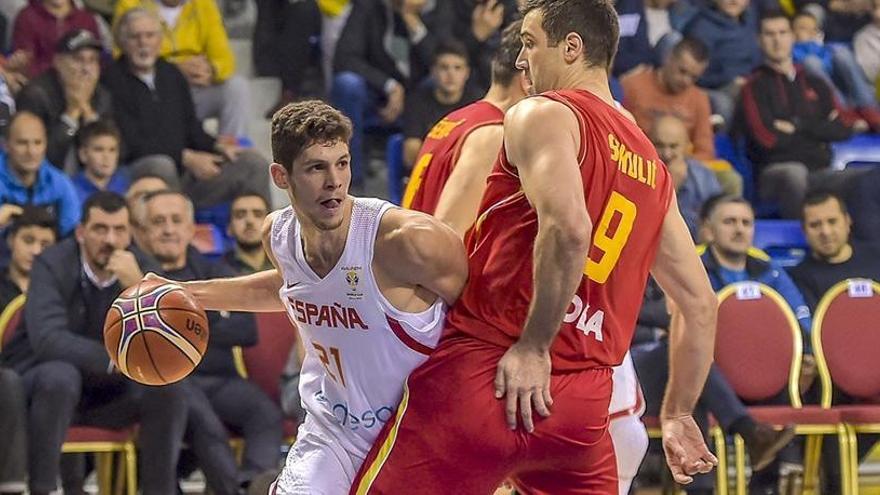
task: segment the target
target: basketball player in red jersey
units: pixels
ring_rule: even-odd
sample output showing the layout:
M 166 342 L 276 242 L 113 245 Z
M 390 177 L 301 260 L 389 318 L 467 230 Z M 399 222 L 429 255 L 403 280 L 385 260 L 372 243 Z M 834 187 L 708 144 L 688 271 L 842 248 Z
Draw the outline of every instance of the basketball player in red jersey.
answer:
M 504 29 L 500 46 L 492 61 L 492 84 L 483 99 L 448 114 L 430 130 L 419 152 L 413 172 L 403 198 L 403 207 L 431 214 L 453 228 L 462 238 L 474 223 L 486 180 L 502 145 L 504 112 L 527 95 L 527 82 L 521 72 L 515 68 L 515 61 L 521 45 L 519 33 L 521 23 L 516 21 Z
M 693 474 L 709 472 L 718 461 L 707 449 L 691 414 L 711 363 L 717 302 L 676 204 L 671 178 L 644 133 L 615 107 L 606 79 L 618 38 L 617 14 L 609 0 L 526 0 L 522 30 L 523 49 L 518 60 L 539 95 L 516 104 L 504 118 L 504 146 L 487 184 L 476 223 L 468 238 L 470 278 L 461 297 L 449 314 L 443 340 L 430 358 L 410 375 L 400 407 L 376 442 L 352 486 L 352 493 L 487 494 L 509 476 L 521 492 L 531 494 L 616 494 L 617 486 L 614 452 L 607 430 L 612 366 L 620 363 L 629 344 L 649 271 L 680 309 L 670 330 L 672 368 L 661 417 L 665 452 L 676 482 L 689 483 Z

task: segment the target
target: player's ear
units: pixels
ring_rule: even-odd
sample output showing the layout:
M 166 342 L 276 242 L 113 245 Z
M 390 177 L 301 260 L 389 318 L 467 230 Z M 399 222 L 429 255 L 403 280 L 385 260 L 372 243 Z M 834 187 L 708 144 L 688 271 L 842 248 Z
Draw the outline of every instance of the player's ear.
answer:
M 574 32 L 572 32 L 567 34 L 563 42 L 565 43 L 564 56 L 567 63 L 574 63 L 578 58 L 578 57 L 584 53 L 584 42 L 580 35 Z
M 289 187 L 289 176 L 284 166 L 278 163 L 272 163 L 270 166 L 270 175 L 275 186 L 282 189 L 287 190 Z

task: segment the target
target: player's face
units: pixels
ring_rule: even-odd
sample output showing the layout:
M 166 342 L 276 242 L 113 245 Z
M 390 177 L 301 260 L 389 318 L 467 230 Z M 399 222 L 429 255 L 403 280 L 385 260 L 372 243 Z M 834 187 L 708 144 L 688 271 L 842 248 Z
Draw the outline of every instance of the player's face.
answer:
M 329 143 L 315 143 L 306 148 L 294 162 L 290 176 L 288 192 L 298 217 L 307 219 L 320 230 L 335 230 L 344 223 L 344 208 L 351 180 L 349 145 L 345 142 L 337 140 Z M 282 186 L 273 173 L 276 185 Z
M 76 228 L 76 237 L 90 264 L 99 269 L 104 269 L 114 251 L 127 248 L 131 242 L 131 238 L 128 209 L 124 208 L 112 213 L 107 212 L 97 207 L 92 207 L 89 211 L 88 220 Z
M 37 117 L 26 115 L 16 119 L 8 131 L 7 150 L 10 164 L 12 168 L 20 173 L 32 174 L 37 172 L 45 157 L 47 143 L 45 128 L 42 123 Z
M 111 177 L 115 172 L 117 167 L 119 154 L 118 142 L 115 137 L 108 135 L 94 137 L 79 150 L 79 157 L 81 162 L 87 171 L 94 176 L 100 179 L 105 179 Z
M 146 205 L 147 218 L 146 223 L 146 240 L 150 253 L 163 263 L 178 263 L 186 258 L 186 251 L 194 236 L 195 230 L 193 215 L 188 203 L 180 194 L 164 194 L 149 199 Z
M 121 48 L 130 63 L 137 71 L 150 71 L 154 67 L 159 54 L 161 43 L 161 27 L 158 21 L 150 17 L 139 16 L 130 20 L 121 38 Z
M 39 255 L 45 248 L 55 243 L 56 239 L 54 230 L 34 225 L 21 228 L 8 240 L 11 252 L 11 265 L 18 273 L 25 274 L 29 274 L 35 257 Z
M 674 94 L 680 93 L 693 86 L 696 82 L 703 74 L 707 66 L 706 62 L 699 62 L 687 51 L 683 51 L 678 56 L 674 55 L 670 55 L 661 69 L 661 76 L 665 85 L 670 92 Z
M 826 259 L 833 258 L 840 254 L 848 242 L 851 226 L 851 220 L 848 214 L 845 214 L 835 198 L 830 198 L 824 202 L 816 205 L 811 205 L 804 208 L 803 227 L 808 244 L 814 254 Z
M 534 91 L 539 93 L 557 88 L 558 75 L 564 63 L 562 56 L 562 52 L 564 48 L 564 43 L 560 43 L 554 47 L 548 46 L 548 38 L 542 26 L 543 16 L 539 9 L 533 9 L 524 17 L 520 33 L 523 45 L 516 62 L 516 67 L 524 71 Z
M 240 246 L 246 249 L 255 249 L 261 246 L 261 226 L 268 213 L 266 204 L 259 196 L 245 196 L 234 201 L 231 207 L 231 218 L 229 228 L 229 233 L 236 241 Z
M 792 31 L 790 22 L 784 18 L 771 18 L 763 21 L 761 25 L 760 37 L 760 44 L 763 53 L 768 62 L 775 63 L 784 63 L 790 60 L 792 55 L 792 49 L 794 42 L 794 36 Z
M 723 252 L 732 255 L 742 256 L 746 255 L 754 237 L 754 215 L 752 210 L 748 205 L 739 203 L 725 203 L 716 208 L 709 220 L 707 241 Z
M 445 54 L 438 57 L 432 68 L 432 77 L 438 90 L 446 96 L 458 95 L 462 93 L 468 80 L 470 71 L 467 59 L 454 54 Z

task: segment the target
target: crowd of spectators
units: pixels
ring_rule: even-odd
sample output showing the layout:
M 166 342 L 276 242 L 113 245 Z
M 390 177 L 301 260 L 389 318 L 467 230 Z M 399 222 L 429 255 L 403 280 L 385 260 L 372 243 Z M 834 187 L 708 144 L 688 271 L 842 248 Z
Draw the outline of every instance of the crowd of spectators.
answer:
M 326 98 L 348 115 L 355 126 L 351 144 L 354 192 L 361 191 L 377 165 L 371 136 L 403 132 L 403 167 L 411 168 L 426 135 L 443 116 L 482 97 L 491 83 L 491 60 L 503 28 L 517 17 L 518 0 L 258 0 L 251 55 L 256 74 L 281 78 L 281 92 L 271 108 L 253 108 L 247 76 L 239 71 L 222 16 L 231 0 L 11 0 L 0 2 L 0 228 L 6 240 L 0 244 L 0 310 L 24 294 L 24 318 L 0 356 L 0 437 L 10 440 L 0 450 L 0 493 L 53 493 L 61 479 L 65 493 L 81 494 L 88 467 L 81 455 L 61 455 L 61 445 L 70 424 L 117 428 L 140 423 L 141 490 L 146 494 L 174 494 L 178 478 L 199 467 L 213 494 L 235 494 L 279 465 L 283 418 L 302 419 L 297 388 L 302 349 L 292 349 L 282 378 L 279 405 L 237 372 L 233 349 L 258 344 L 257 324 L 250 315 L 211 312 L 212 341 L 203 363 L 191 377 L 173 386 L 154 389 L 132 384 L 112 368 L 102 345 L 103 316 L 114 298 L 150 270 L 178 280 L 246 274 L 272 267 L 260 241 L 262 222 L 271 209 L 267 158 L 248 146 L 253 115 L 270 115 L 287 102 L 310 96 Z M 880 279 L 880 183 L 880 167 L 832 170 L 832 143 L 880 131 L 880 0 L 617 0 L 621 45 L 611 73 L 614 94 L 650 138 L 673 177 L 679 205 L 715 289 L 747 280 L 768 284 L 784 295 L 808 337 L 815 304 L 834 283 L 852 277 Z M 742 434 L 752 460 L 754 490 L 771 493 L 779 472 L 775 457 L 792 436 L 791 428 L 776 430 L 751 418 L 719 369 L 712 369 L 698 412 L 704 427 L 710 412 L 726 432 Z M 658 409 L 668 367 L 665 336 L 670 321 L 662 291 L 652 282 L 646 292 L 633 350 L 650 412 Z M 751 246 L 758 214 L 800 220 L 810 250 L 799 266 L 786 268 Z M 221 226 L 230 247 L 224 255 L 205 256 L 195 246 L 197 212 L 228 210 L 228 224 Z M 807 396 L 815 372 L 807 339 L 803 386 Z M 229 446 L 230 431 L 244 439 L 244 452 L 238 461 Z M 703 477 L 688 492 L 704 493 L 713 486 Z M 826 489 L 837 490 L 838 477 L 828 476 Z

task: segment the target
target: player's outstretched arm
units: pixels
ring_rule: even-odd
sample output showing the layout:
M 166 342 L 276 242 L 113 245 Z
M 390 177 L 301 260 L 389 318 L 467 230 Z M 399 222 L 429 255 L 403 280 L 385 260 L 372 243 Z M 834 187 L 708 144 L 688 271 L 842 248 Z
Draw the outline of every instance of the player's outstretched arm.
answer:
M 462 241 L 453 230 L 432 216 L 416 211 L 395 208 L 390 210 L 383 216 L 376 244 L 376 261 L 381 268 L 382 273 L 390 279 L 388 284 L 393 291 L 395 287 L 415 288 L 414 297 L 427 301 L 433 301 L 437 295 L 449 304 L 454 303 L 462 292 L 467 278 L 467 258 Z
M 661 241 L 652 271 L 654 277 L 676 308 L 669 329 L 670 350 L 669 377 L 661 413 L 664 448 L 668 464 L 677 483 L 690 483 L 694 474 L 709 472 L 718 461 L 709 451 L 691 413 L 702 391 L 713 358 L 715 329 L 717 312 L 717 300 L 684 221 L 673 198 L 662 228 Z
M 267 216 L 262 227 L 263 241 L 263 247 L 276 269 L 267 270 L 243 276 L 208 280 L 200 280 L 185 282 L 174 282 L 181 285 L 192 294 L 205 310 L 255 312 L 271 312 L 284 311 L 285 309 L 279 297 L 279 290 L 284 282 L 277 270 L 278 265 L 268 242 L 274 213 Z M 147 275 L 146 279 L 163 279 L 151 273 Z
M 434 216 L 447 224 L 462 238 L 476 220 L 479 204 L 486 186 L 486 180 L 497 158 L 503 142 L 503 129 L 500 125 L 487 125 L 471 132 L 462 145 L 459 156 L 451 174 L 440 196 Z
M 517 407 L 527 432 L 533 430 L 532 405 L 542 416 L 548 416 L 552 398 L 549 391 L 551 365 L 549 349 L 559 330 L 566 310 L 580 283 L 589 247 L 592 226 L 586 207 L 578 157 L 581 133 L 575 115 L 563 104 L 543 98 L 529 98 L 515 105 L 506 115 L 504 125 L 506 153 L 512 164 L 517 168 L 525 194 L 537 213 L 538 229 L 534 249 L 534 293 L 521 337 L 508 351 L 499 363 L 495 385 L 497 399 L 506 395 L 507 424 L 515 430 Z

